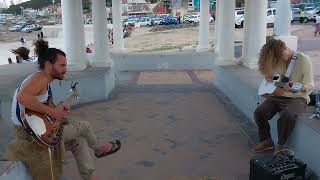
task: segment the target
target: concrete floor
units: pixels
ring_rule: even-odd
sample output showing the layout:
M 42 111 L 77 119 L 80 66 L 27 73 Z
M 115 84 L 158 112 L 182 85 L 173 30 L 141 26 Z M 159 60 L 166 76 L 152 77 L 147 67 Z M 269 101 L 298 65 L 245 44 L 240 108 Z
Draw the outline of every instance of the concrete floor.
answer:
M 253 154 L 250 147 L 252 140 L 245 131 L 243 126 L 245 119 L 228 101 L 222 93 L 217 91 L 210 83 L 213 76 L 212 71 L 172 71 L 170 72 L 132 72 L 122 73 L 118 78 L 118 86 L 110 101 L 84 105 L 73 110 L 71 118 L 81 120 L 86 120 L 91 122 L 100 140 L 105 141 L 120 139 L 123 145 L 120 151 L 111 156 L 96 160 L 96 173 L 100 180 L 125 180 L 129 179 L 138 180 L 219 180 L 248 180 L 249 166 L 249 161 Z M 69 180 L 80 180 L 72 154 L 68 153 L 65 162 L 65 177 Z

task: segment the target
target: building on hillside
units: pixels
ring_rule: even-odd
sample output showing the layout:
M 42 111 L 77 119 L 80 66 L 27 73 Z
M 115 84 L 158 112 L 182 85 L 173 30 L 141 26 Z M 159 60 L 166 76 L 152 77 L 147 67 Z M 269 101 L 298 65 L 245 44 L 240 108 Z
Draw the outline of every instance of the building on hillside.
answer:
M 161 2 L 157 2 L 159 3 L 154 3 L 149 5 L 149 7 L 150 13 L 157 14 L 167 14 L 167 11 L 163 3 Z
M 145 15 L 149 13 L 149 8 L 148 3 L 144 0 L 122 0 L 123 15 L 125 16 L 138 15 Z
M 183 16 L 187 14 L 188 12 L 188 0 L 172 0 L 172 15 L 177 16 Z
M 162 0 L 163 3 L 168 13 L 171 13 L 172 7 L 172 0 Z
M 22 16 L 26 18 L 37 18 L 38 14 L 39 11 L 31 8 L 25 8 L 27 9 L 23 9 L 22 12 Z

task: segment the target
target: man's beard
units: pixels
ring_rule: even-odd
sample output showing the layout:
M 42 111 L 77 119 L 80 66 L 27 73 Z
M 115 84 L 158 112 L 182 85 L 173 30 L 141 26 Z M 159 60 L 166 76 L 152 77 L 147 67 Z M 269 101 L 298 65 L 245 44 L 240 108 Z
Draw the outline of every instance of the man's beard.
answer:
M 64 73 L 60 73 L 53 68 L 53 70 L 52 75 L 54 79 L 63 80 L 64 76 Z

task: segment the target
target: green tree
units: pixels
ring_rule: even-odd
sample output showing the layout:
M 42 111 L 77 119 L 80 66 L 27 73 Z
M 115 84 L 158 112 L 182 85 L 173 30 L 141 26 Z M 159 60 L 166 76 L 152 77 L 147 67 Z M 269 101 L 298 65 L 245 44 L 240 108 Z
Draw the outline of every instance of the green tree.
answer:
M 91 0 L 83 0 L 82 3 L 84 12 L 90 12 L 91 10 Z

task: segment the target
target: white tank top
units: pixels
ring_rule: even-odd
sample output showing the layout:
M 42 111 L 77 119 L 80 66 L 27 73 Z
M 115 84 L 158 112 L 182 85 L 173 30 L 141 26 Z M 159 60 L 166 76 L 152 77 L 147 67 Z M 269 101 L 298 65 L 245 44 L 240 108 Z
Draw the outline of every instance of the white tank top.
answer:
M 13 98 L 11 112 L 11 119 L 15 125 L 23 126 L 21 117 L 24 116 L 25 112 L 25 107 L 17 101 L 16 97 L 19 90 L 24 86 L 26 81 L 30 79 L 35 73 L 29 75 L 16 90 L 14 95 Z M 49 96 L 52 96 L 51 91 L 51 89 L 49 85 L 48 86 L 48 90 L 43 94 L 35 97 L 37 98 L 39 102 L 44 103 L 46 103 L 48 99 Z

